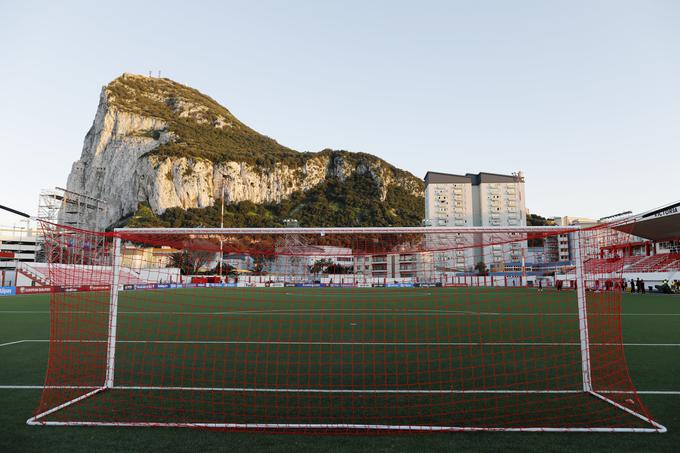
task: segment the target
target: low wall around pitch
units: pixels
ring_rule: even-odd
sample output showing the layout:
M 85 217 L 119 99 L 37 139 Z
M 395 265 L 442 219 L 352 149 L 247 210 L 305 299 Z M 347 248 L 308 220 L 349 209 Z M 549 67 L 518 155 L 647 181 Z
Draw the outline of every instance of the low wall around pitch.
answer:
M 0 296 L 26 295 L 33 294 L 50 294 L 55 293 L 78 292 L 106 291 L 110 291 L 110 285 L 81 285 L 77 286 L 13 286 L 9 287 L 9 286 L 0 287 Z

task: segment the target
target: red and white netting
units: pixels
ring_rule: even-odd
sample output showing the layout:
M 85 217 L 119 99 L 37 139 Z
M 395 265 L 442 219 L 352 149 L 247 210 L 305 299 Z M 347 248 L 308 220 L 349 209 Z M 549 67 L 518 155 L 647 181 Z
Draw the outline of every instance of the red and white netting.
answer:
M 629 377 L 621 336 L 622 259 L 616 253 L 630 236 L 606 227 L 586 229 L 565 228 L 239 229 L 125 229 L 103 234 L 44 224 L 49 281 L 52 286 L 49 363 L 42 398 L 30 424 L 168 426 L 299 431 L 578 430 L 593 431 L 659 431 L 664 429 L 650 418 Z

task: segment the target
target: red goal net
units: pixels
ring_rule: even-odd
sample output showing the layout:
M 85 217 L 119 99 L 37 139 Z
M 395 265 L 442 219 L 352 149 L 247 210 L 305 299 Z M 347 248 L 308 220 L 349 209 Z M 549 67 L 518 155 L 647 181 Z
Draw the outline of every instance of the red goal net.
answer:
M 627 369 L 621 335 L 622 259 L 617 252 L 630 236 L 605 226 L 588 229 L 548 227 L 499 228 L 281 229 L 122 229 L 103 234 L 44 224 L 48 262 L 43 271 L 52 291 L 49 361 L 43 394 L 30 424 L 200 427 L 217 429 L 320 432 L 502 430 L 567 431 L 664 431 L 652 418 L 636 392 Z

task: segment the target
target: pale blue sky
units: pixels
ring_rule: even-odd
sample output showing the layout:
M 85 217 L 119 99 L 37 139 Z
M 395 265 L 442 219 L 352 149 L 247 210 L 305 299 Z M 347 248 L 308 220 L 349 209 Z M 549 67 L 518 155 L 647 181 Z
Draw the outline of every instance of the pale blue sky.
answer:
M 326 147 L 373 153 L 422 178 L 427 170 L 456 173 L 525 171 L 528 209 L 543 215 L 602 216 L 629 209 L 637 212 L 680 198 L 680 1 L 499 1 L 433 2 L 359 1 L 199 2 L 72 2 L 0 1 L 0 202 L 35 214 L 39 188 L 65 185 L 71 163 L 79 158 L 84 137 L 93 119 L 101 86 L 124 72 L 147 73 L 151 69 L 212 96 L 248 125 L 296 150 L 318 151 Z M 0 213 L 0 224 L 12 224 L 16 218 Z

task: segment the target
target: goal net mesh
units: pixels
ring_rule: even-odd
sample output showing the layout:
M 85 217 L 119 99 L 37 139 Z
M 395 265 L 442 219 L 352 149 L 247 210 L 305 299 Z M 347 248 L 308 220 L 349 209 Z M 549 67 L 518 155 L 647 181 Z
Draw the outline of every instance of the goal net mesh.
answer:
M 44 277 L 52 291 L 49 357 L 44 389 L 33 422 L 47 424 L 165 426 L 302 431 L 462 430 L 466 429 L 557 430 L 657 430 L 629 377 L 621 336 L 622 252 L 631 236 L 607 227 L 579 230 L 554 228 L 494 229 L 418 229 L 124 230 L 103 234 L 43 224 L 48 262 Z

